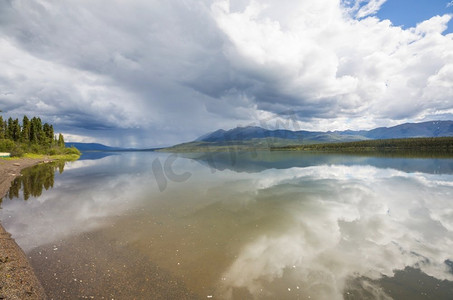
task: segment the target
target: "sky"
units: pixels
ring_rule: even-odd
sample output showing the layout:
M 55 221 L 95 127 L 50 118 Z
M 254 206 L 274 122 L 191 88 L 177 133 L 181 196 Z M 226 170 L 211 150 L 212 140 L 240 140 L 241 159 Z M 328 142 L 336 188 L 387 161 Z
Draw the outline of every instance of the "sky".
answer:
M 298 129 L 323 131 L 353 129 L 369 129 L 409 122 L 453 120 L 453 1 L 436 0 L 174 0 L 2 0 L 0 4 L 0 108 L 4 117 L 40 116 L 43 121 L 51 123 L 71 142 L 98 142 L 113 146 L 136 147 L 159 147 L 190 141 L 208 132 L 240 126 L 261 125 L 270 128 L 296 120 Z

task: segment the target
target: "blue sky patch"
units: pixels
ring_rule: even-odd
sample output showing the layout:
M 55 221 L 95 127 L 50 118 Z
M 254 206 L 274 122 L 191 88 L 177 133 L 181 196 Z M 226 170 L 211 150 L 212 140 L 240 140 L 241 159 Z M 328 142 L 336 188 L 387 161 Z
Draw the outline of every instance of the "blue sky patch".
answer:
M 387 0 L 381 7 L 376 16 L 381 19 L 388 19 L 396 26 L 401 26 L 405 29 L 416 26 L 416 24 L 427 20 L 436 15 L 453 14 L 453 1 L 451 2 L 444 0 Z M 453 32 L 453 23 L 450 21 L 448 29 L 444 33 L 444 34 Z

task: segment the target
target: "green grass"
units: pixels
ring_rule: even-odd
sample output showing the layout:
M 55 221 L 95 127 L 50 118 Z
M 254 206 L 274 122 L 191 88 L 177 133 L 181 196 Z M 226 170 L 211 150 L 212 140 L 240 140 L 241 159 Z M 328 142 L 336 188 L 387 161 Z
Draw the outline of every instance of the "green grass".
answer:
M 33 153 L 26 153 L 21 157 L 25 158 L 38 159 L 49 157 L 48 155 Z
M 5 160 L 9 161 L 12 160 L 16 160 L 20 158 L 16 157 L 0 157 L 0 160 Z
M 76 154 L 61 154 L 57 155 L 52 155 L 51 154 L 50 159 L 57 160 L 74 161 L 79 159 L 80 157 L 80 155 Z
M 80 156 L 81 155 L 75 154 L 61 154 L 51 155 L 37 154 L 31 153 L 27 153 L 22 157 L 25 158 L 41 159 L 48 158 L 54 160 L 77 160 Z
M 19 160 L 24 158 L 35 159 L 42 159 L 57 160 L 74 161 L 80 158 L 80 154 L 63 154 L 49 155 L 43 154 L 29 153 L 25 153 L 23 156 L 19 157 L 4 157 L 0 158 L 0 159 L 5 160 L 13 161 L 15 160 Z
M 74 147 L 66 148 L 68 147 L 61 147 L 57 145 L 44 145 L 35 143 L 31 143 L 15 142 L 10 140 L 4 139 L 0 139 L 0 152 L 6 152 L 11 154 L 11 157 L 23 157 L 26 153 L 30 153 L 44 155 L 65 155 L 74 154 L 81 155 L 80 151 Z

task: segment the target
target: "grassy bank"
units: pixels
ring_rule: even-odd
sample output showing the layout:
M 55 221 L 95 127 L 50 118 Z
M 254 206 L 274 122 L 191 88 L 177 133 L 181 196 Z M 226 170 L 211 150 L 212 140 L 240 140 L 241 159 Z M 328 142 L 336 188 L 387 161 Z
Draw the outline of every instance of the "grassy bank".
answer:
M 41 158 L 48 157 L 55 160 L 75 160 L 79 158 L 81 154 L 79 150 L 74 147 L 66 147 L 58 145 L 43 145 L 37 144 L 16 142 L 9 140 L 4 139 L 0 139 L 0 152 L 10 153 L 11 157 L 7 158 L 2 157 L 2 159 L 15 159 L 24 157 L 25 158 Z
M 79 157 L 80 159 L 80 151 L 79 153 L 59 154 L 52 155 L 34 154 L 28 153 L 23 156 L 25 158 L 38 158 L 36 159 L 45 158 L 49 158 L 52 160 L 60 160 L 73 161 L 78 159 Z
M 279 147 L 271 147 L 271 150 L 276 151 L 307 151 L 330 152 L 358 154 L 379 153 L 400 153 L 417 155 L 430 154 L 437 154 L 449 156 L 453 156 L 453 137 L 440 137 L 436 138 L 418 138 L 396 139 L 372 140 L 351 142 L 304 145 L 294 145 Z
M 0 160 L 9 160 L 11 161 L 20 160 L 24 158 L 37 159 L 61 160 L 70 161 L 74 161 L 80 158 L 80 154 L 65 154 L 49 155 L 39 154 L 27 153 L 20 157 L 1 157 Z

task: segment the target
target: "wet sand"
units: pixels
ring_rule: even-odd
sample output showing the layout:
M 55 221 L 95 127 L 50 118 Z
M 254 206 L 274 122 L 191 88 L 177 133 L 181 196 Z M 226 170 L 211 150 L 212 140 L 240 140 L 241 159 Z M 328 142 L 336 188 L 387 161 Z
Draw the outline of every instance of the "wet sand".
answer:
M 25 254 L 10 235 L 2 226 L 0 221 L 0 299 L 47 299 L 43 288 L 37 278 Z M 37 164 L 49 161 L 48 159 L 18 159 L 16 160 L 0 160 L 0 198 L 4 197 L 8 191 L 13 180 L 20 175 L 21 170 Z
M 40 278 L 49 299 L 182 299 L 199 299 L 203 298 L 192 293 L 185 285 L 182 278 L 177 278 L 167 270 L 152 262 L 131 244 L 121 242 L 105 235 L 102 230 L 98 230 L 77 235 L 65 240 L 37 247 L 28 253 L 30 260 L 36 271 L 36 275 Z

